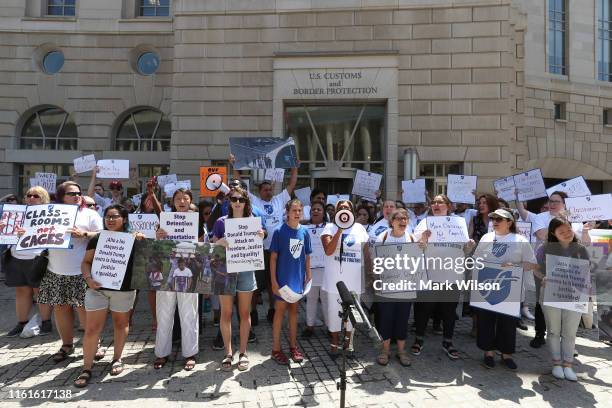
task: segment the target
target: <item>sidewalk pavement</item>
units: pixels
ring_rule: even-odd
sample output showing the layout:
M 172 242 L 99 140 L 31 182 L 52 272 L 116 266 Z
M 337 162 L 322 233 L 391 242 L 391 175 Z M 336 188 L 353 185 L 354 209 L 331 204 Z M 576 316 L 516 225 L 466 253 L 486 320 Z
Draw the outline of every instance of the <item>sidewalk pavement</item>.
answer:
M 56 330 L 52 335 L 30 339 L 8 338 L 4 335 L 15 325 L 14 290 L 1 285 L 0 290 L 0 402 L 3 407 L 19 406 L 23 407 L 64 403 L 64 407 L 134 407 L 191 406 L 204 402 L 207 406 L 268 408 L 285 406 L 324 407 L 339 406 L 340 393 L 336 388 L 341 360 L 332 361 L 328 354 L 329 340 L 322 328 L 317 328 L 315 336 L 309 339 L 298 339 L 306 357 L 305 363 L 283 367 L 270 360 L 271 340 L 271 326 L 265 319 L 265 309 L 259 306 L 260 324 L 254 328 L 259 340 L 248 348 L 251 367 L 247 372 L 222 372 L 219 367 L 224 351 L 212 351 L 211 344 L 218 329 L 211 324 L 209 313 L 200 341 L 197 369 L 190 372 L 183 371 L 183 359 L 175 346 L 169 363 L 161 370 L 153 369 L 155 334 L 152 330 L 146 295 L 140 294 L 123 360 L 126 365 L 124 372 L 115 378 L 109 375 L 112 352 L 112 324 L 107 322 L 102 344 L 109 347 L 106 357 L 94 366 L 92 381 L 87 389 L 77 389 L 71 384 L 82 368 L 81 333 L 77 332 L 76 353 L 63 363 L 55 364 L 50 357 L 61 345 Z M 355 338 L 356 358 L 348 362 L 347 406 L 362 407 L 496 407 L 575 407 L 612 407 L 612 348 L 597 342 L 597 330 L 580 330 L 576 348 L 579 354 L 575 367 L 580 379 L 577 383 L 557 380 L 550 374 L 550 361 L 548 348 L 533 349 L 528 344 L 534 333 L 531 325 L 527 332 L 518 331 L 515 360 L 520 368 L 514 373 L 498 365 L 492 371 L 481 367 L 482 352 L 477 349 L 474 338 L 470 336 L 471 320 L 463 317 L 456 324 L 455 345 L 462 352 L 459 361 L 450 361 L 441 350 L 441 336 L 428 332 L 422 354 L 412 358 L 412 367 L 403 368 L 394 357 L 388 366 L 382 367 L 375 363 L 377 353 L 364 333 L 358 333 Z M 300 314 L 300 331 L 306 314 L 302 307 Z M 283 331 L 284 348 L 288 353 L 287 334 Z M 412 343 L 415 334 L 409 333 L 408 344 Z

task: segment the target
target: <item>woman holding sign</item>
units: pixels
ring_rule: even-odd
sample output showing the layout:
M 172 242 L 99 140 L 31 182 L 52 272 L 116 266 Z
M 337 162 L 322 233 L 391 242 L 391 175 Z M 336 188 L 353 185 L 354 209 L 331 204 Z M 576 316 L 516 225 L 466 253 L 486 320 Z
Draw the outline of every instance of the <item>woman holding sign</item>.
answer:
M 75 306 L 79 316 L 79 320 L 82 325 L 86 325 L 86 317 L 84 307 L 84 302 L 87 284 L 81 273 L 81 262 L 85 254 L 88 241 L 95 236 L 103 227 L 101 218 L 97 212 L 86 207 L 82 198 L 82 191 L 80 185 L 68 180 L 57 187 L 56 196 L 58 203 L 76 205 L 80 207 L 73 227 L 68 230 L 71 235 L 71 249 L 49 249 L 49 257 L 48 270 L 41 282 L 40 289 L 39 303 L 48 304 L 54 306 L 54 313 L 58 331 L 62 340 L 62 347 L 53 357 L 54 362 L 61 362 L 74 352 L 73 339 L 73 310 Z
M 487 214 L 493 225 L 494 231 L 483 235 L 473 256 L 476 259 L 481 258 L 486 262 L 498 264 L 503 267 L 514 266 L 519 266 L 523 268 L 523 272 L 534 270 L 538 268 L 533 250 L 527 239 L 517 233 L 516 221 L 510 210 L 506 208 L 501 208 Z M 517 366 L 511 356 L 515 352 L 517 319 L 520 318 L 520 298 L 504 300 L 516 305 L 516 312 L 515 316 L 504 314 L 483 309 L 477 310 L 477 346 L 484 351 L 483 367 L 488 368 L 493 368 L 495 364 L 494 359 L 495 350 L 499 350 L 502 354 L 501 362 L 506 367 L 512 370 L 516 370 Z
M 130 311 L 133 307 L 137 290 L 131 290 L 133 258 L 133 249 L 130 253 L 124 277 L 120 289 L 102 289 L 100 284 L 92 276 L 92 266 L 99 241 L 99 235 L 97 235 L 88 242 L 86 253 L 81 265 L 82 274 L 88 286 L 85 297 L 86 321 L 85 335 L 83 341 L 83 358 L 84 364 L 82 372 L 74 381 L 74 385 L 79 388 L 86 387 L 91 379 L 93 363 L 98 342 L 107 318 L 108 311 L 111 310 L 114 332 L 113 347 L 114 351 L 110 375 L 115 376 L 123 372 L 124 367 L 121 358 L 123 349 L 128 336 Z M 104 229 L 112 232 L 125 233 L 129 230 L 128 209 L 118 204 L 112 204 L 104 210 Z M 135 233 L 134 237 L 139 240 L 144 238 L 143 233 Z
M 222 361 L 221 368 L 226 371 L 231 369 L 233 361 L 232 340 L 231 328 L 234 299 L 237 295 L 240 326 L 240 337 L 238 369 L 243 371 L 249 368 L 249 361 L 246 351 L 251 325 L 250 307 L 253 293 L 257 288 L 254 271 L 246 271 L 232 274 L 229 279 L 235 279 L 235 284 L 226 285 L 226 292 L 219 295 L 221 310 L 220 326 L 225 350 L 225 356 Z M 212 241 L 227 248 L 228 244 L 225 238 L 225 221 L 229 218 L 239 218 L 252 217 L 252 207 L 248 192 L 240 187 L 236 187 L 229 192 L 230 205 L 228 215 L 221 217 L 215 222 Z M 258 235 L 262 240 L 265 235 L 264 229 L 258 231 Z
M 330 357 L 335 358 L 339 355 L 338 350 L 339 335 L 342 322 L 339 315 L 341 311 L 340 298 L 336 284 L 340 281 L 344 282 L 349 291 L 354 291 L 358 294 L 363 293 L 362 282 L 362 245 L 368 242 L 369 236 L 363 225 L 359 223 L 338 226 L 334 223 L 328 223 L 321 234 L 321 240 L 326 257 L 323 284 L 322 289 L 326 292 L 327 302 L 327 313 L 326 320 L 332 338 L 331 342 Z M 339 200 L 334 209 L 334 214 L 340 211 L 349 212 L 353 216 L 353 204 L 347 200 Z M 348 350 L 352 325 L 348 322 L 343 347 Z
M 172 336 L 175 312 L 177 305 L 180 319 L 181 333 L 181 343 L 182 353 L 185 359 L 184 370 L 189 371 L 194 370 L 196 363 L 196 356 L 199 349 L 198 339 L 199 335 L 198 308 L 198 293 L 180 293 L 169 291 L 157 291 L 156 296 L 156 304 L 157 326 L 155 348 L 156 359 L 154 363 L 154 369 L 161 369 L 167 362 L 172 349 Z M 180 187 L 174 193 L 172 199 L 172 212 L 189 212 L 192 201 L 192 191 Z M 160 227 L 156 232 L 156 240 L 166 239 L 168 233 Z
M 46 269 L 46 260 L 42 257 L 43 249 L 36 249 L 21 251 L 16 251 L 16 245 L 10 245 L 10 257 L 17 261 L 8 261 L 6 265 L 7 270 L 2 271 L 6 274 L 6 286 L 16 288 L 15 308 L 18 321 L 16 326 L 6 336 L 13 337 L 20 335 L 28 321 L 34 293 L 38 297 L 40 281 Z M 48 192 L 42 187 L 36 186 L 31 188 L 26 192 L 24 201 L 26 205 L 33 205 L 48 204 L 50 200 Z M 39 302 L 38 307 L 42 322 L 40 329 L 40 335 L 46 335 L 52 333 L 51 312 L 51 306 Z M 24 231 L 20 227 L 16 227 L 14 232 Z M 4 228 L 0 221 L 0 231 Z
M 553 361 L 552 373 L 554 377 L 571 381 L 577 381 L 577 377 L 572 368 L 576 335 L 582 314 L 581 312 L 564 309 L 552 306 L 542 306 L 548 330 L 548 341 Z M 576 259 L 588 260 L 589 256 L 587 250 L 578 240 L 570 222 L 561 217 L 554 217 L 549 223 L 547 241 L 541 249 L 540 271 L 534 273 L 540 279 L 544 288 L 546 284 L 547 264 L 547 255 Z

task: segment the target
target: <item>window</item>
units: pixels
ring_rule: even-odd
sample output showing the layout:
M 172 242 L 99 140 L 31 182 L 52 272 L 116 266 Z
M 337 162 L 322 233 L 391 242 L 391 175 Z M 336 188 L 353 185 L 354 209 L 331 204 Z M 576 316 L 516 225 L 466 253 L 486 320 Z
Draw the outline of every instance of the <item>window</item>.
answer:
M 64 62 L 64 55 L 62 51 L 58 50 L 53 51 L 49 52 L 43 57 L 42 64 L 43 71 L 48 74 L 51 75 L 55 74 L 60 71 L 63 66 Z
M 426 191 L 432 196 L 439 194 L 446 194 L 447 178 L 448 174 L 463 174 L 463 163 L 419 163 L 419 177 L 426 179 Z
M 567 5 L 566 0 L 548 0 L 548 71 L 554 74 L 567 75 Z
M 76 0 L 47 0 L 47 15 L 54 16 L 75 16 Z
M 53 173 L 57 174 L 57 185 L 69 180 L 70 175 L 74 173 L 74 169 L 72 164 L 27 164 L 19 166 L 19 191 L 21 197 L 25 193 L 30 186 L 30 179 L 34 179 L 37 172 Z
M 557 120 L 566 120 L 566 104 L 562 102 L 557 102 L 559 103 L 554 103 L 554 119 Z
M 127 113 L 120 124 L 116 135 L 115 144 L 115 149 L 121 151 L 170 151 L 171 128 L 170 121 L 160 111 L 150 108 L 144 108 Z
M 603 125 L 610 126 L 612 126 L 612 108 L 604 108 L 603 113 Z
M 138 15 L 145 17 L 164 17 L 169 16 L 170 8 L 170 0 L 139 0 L 139 11 Z
M 604 81 L 612 81 L 612 23 L 611 0 L 598 0 L 598 79 Z
M 32 114 L 25 122 L 21 131 L 20 140 L 20 149 L 61 150 L 77 150 L 77 129 L 73 121 L 68 113 L 61 109 L 56 107 L 43 107 Z

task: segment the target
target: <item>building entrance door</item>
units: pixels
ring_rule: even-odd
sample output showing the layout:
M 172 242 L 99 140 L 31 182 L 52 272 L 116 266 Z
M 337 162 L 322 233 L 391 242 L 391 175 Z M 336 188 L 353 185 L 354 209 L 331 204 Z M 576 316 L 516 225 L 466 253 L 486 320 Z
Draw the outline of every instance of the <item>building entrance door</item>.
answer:
M 352 188 L 353 180 L 348 178 L 315 178 L 314 181 L 314 187 L 323 191 L 328 195 L 339 194 L 351 194 Z

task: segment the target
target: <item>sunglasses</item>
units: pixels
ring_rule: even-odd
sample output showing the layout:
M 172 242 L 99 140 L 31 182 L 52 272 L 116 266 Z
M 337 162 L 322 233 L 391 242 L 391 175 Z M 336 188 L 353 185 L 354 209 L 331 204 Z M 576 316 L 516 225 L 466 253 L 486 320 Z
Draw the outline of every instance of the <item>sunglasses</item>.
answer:
M 238 203 L 236 202 L 242 203 L 246 203 L 247 199 L 242 197 L 230 197 L 230 201 L 233 203 Z
M 441 200 L 435 200 L 437 201 L 432 201 L 431 204 L 440 205 L 446 205 L 446 202 Z
M 26 198 L 32 198 L 39 199 L 40 197 L 39 195 L 35 194 L 28 194 L 27 193 Z
M 91 208 L 95 208 L 96 206 L 96 204 L 94 203 L 89 203 L 85 204 L 87 206 L 85 207 Z
M 491 218 L 492 222 L 500 222 L 506 220 L 505 218 L 499 217 L 493 217 L 495 218 Z
M 74 197 L 78 197 L 82 195 L 82 193 L 80 192 L 66 192 L 65 195 L 67 196 Z

